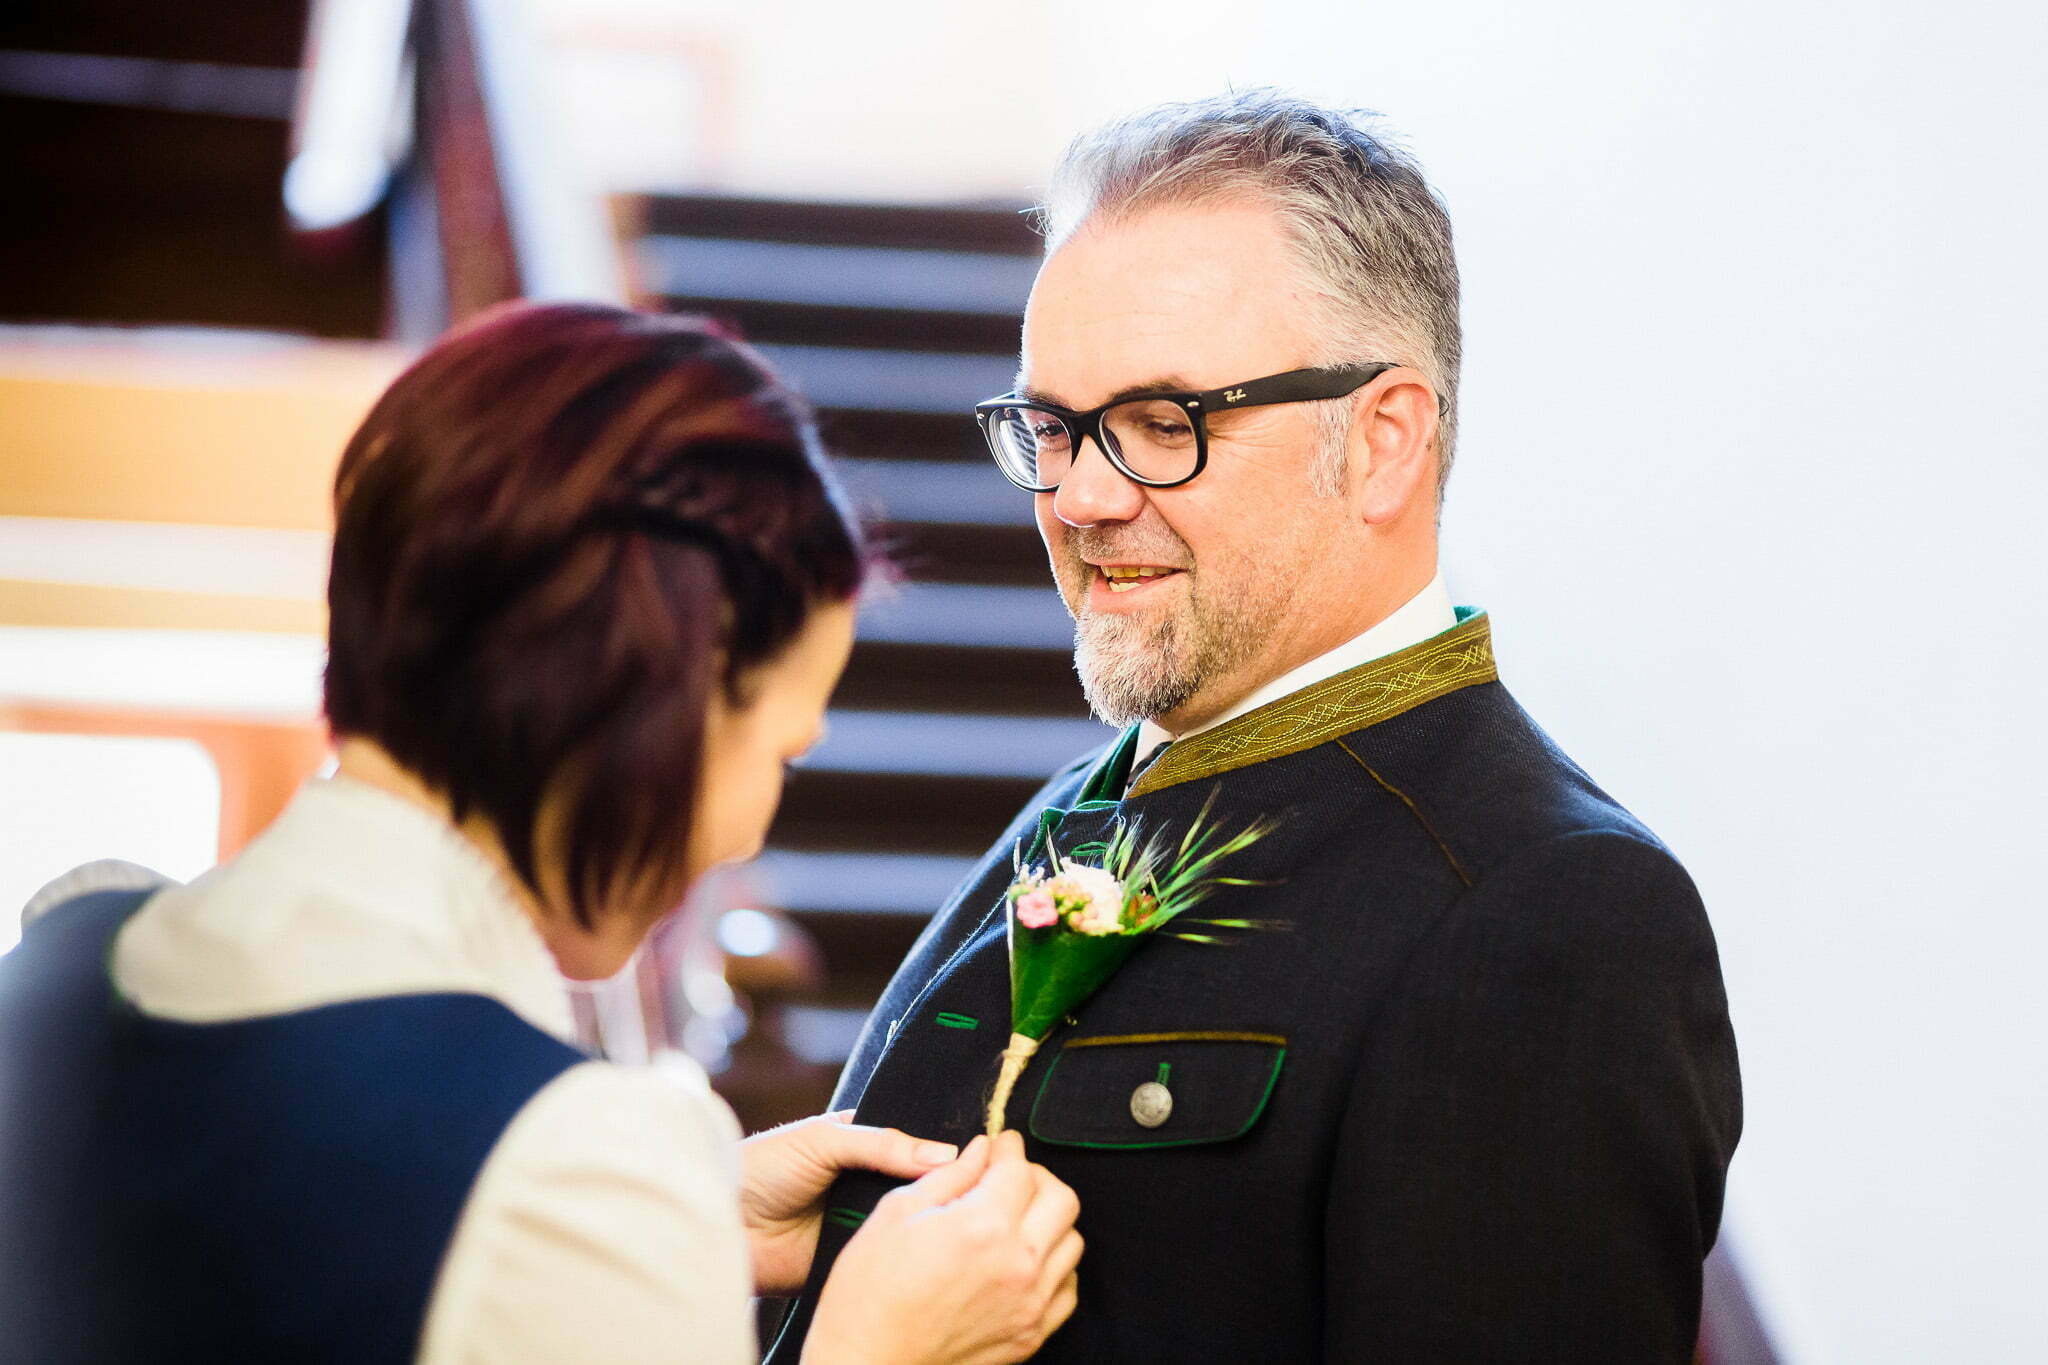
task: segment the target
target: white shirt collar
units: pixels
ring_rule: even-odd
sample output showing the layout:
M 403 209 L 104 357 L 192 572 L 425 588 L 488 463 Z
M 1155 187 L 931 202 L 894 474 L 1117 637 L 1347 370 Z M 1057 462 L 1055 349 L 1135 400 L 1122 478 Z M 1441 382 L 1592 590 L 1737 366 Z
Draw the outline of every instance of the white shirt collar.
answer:
M 146 1013 L 198 1022 L 225 1021 L 384 995 L 448 991 L 486 994 L 552 1035 L 572 1042 L 576 1033 L 565 985 L 545 944 L 506 878 L 479 850 L 435 814 L 352 778 L 336 777 L 308 782 L 281 816 L 238 856 L 191 883 L 159 892 L 123 929 L 116 944 L 113 973 L 119 990 Z
M 1457 625 L 1456 613 L 1440 571 L 1421 591 L 1381 621 L 1350 640 L 1267 683 L 1207 723 L 1175 736 L 1150 720 L 1141 722 L 1132 763 L 1133 770 L 1162 744 L 1202 733 L 1352 668 L 1417 644 Z

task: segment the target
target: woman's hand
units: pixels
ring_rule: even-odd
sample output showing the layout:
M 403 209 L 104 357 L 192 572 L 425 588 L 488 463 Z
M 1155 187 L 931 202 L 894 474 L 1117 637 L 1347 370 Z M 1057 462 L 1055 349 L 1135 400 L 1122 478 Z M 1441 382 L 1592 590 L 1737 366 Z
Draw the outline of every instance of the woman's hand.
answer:
M 804 1365 L 1004 1365 L 1030 1357 L 1074 1309 L 1081 1238 L 1073 1226 L 1080 1207 L 1074 1192 L 1043 1168 L 1026 1161 L 1021 1137 L 1012 1130 L 993 1141 L 976 1137 L 959 1160 L 885 1196 L 836 1261 L 819 1302 L 803 1355 Z
M 824 1193 L 843 1167 L 860 1167 L 912 1180 L 955 1159 L 958 1150 L 950 1143 L 919 1140 L 897 1130 L 853 1125 L 851 1110 L 797 1121 L 742 1141 L 740 1205 L 752 1259 L 757 1293 L 794 1294 L 803 1287 L 818 1240 Z

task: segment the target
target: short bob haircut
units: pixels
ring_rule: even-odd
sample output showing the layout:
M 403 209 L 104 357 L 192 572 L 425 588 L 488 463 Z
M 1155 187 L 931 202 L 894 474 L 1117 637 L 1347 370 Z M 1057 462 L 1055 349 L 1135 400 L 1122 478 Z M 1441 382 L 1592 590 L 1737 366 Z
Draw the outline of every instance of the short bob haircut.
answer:
M 753 352 L 704 321 L 590 305 L 512 305 L 491 312 L 437 342 L 393 383 L 347 446 L 337 474 L 325 707 L 336 737 L 369 738 L 449 801 L 454 820 L 487 819 L 526 888 L 589 927 L 600 914 L 678 904 L 686 888 L 683 852 L 697 806 L 705 722 L 714 687 L 744 705 L 749 674 L 795 640 L 815 606 L 854 598 L 870 563 L 858 528 L 825 465 L 808 408 Z M 559 885 L 541 886 L 545 864 L 559 868 Z

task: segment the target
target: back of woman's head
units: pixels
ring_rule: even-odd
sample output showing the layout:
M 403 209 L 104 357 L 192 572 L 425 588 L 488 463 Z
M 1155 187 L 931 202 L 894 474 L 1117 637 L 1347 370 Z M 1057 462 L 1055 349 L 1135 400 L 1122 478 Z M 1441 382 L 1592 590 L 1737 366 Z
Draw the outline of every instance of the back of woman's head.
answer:
M 587 927 L 603 908 L 682 890 L 676 874 L 698 796 L 705 718 L 715 694 L 743 706 L 748 675 L 792 644 L 816 606 L 854 597 L 866 563 L 858 531 L 826 471 L 806 408 L 752 353 L 702 322 L 584 304 L 500 309 L 438 342 L 389 388 L 348 445 L 338 472 L 325 709 L 337 736 L 370 739 L 448 800 L 456 821 L 479 815 L 493 827 L 516 874 L 542 899 L 560 901 Z M 560 885 L 542 887 L 541 863 L 560 868 Z

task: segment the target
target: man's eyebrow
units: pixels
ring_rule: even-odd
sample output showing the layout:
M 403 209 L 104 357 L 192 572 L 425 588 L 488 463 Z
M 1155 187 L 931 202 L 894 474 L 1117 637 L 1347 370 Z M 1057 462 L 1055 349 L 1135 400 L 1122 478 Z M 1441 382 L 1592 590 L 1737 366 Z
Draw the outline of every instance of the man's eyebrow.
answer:
M 1111 403 L 1166 393 L 1195 392 L 1194 386 L 1179 375 L 1168 375 L 1119 389 L 1110 395 L 1106 402 Z M 1013 390 L 1019 397 L 1028 401 L 1064 408 L 1070 406 L 1050 392 L 1033 388 L 1020 380 Z

